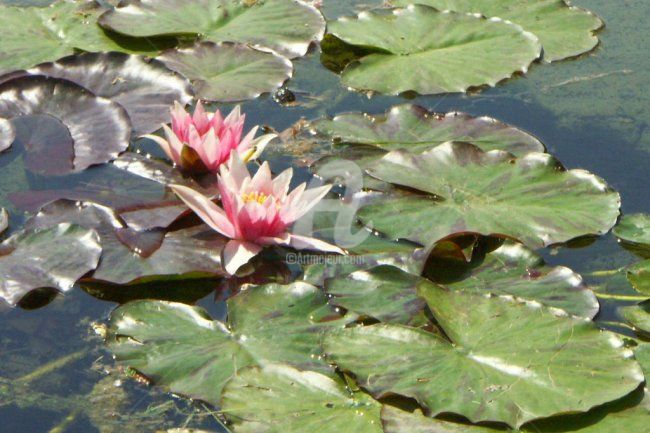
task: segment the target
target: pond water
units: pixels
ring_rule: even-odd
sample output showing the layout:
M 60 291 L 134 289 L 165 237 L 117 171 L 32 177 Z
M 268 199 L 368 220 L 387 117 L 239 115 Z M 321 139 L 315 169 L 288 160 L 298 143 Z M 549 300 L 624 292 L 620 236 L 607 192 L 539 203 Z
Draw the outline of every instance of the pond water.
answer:
M 604 18 L 607 26 L 600 34 L 601 44 L 595 51 L 579 59 L 560 62 L 550 67 L 534 66 L 525 77 L 516 78 L 476 94 L 416 97 L 409 101 L 438 112 L 461 111 L 476 115 L 487 115 L 527 130 L 542 140 L 553 154 L 569 168 L 583 168 L 602 177 L 622 195 L 623 213 L 650 212 L 650 189 L 647 184 L 650 164 L 650 89 L 650 58 L 647 53 L 650 37 L 646 31 L 650 5 L 647 0 L 575 0 L 574 4 L 588 8 Z M 0 306 L 0 432 L 65 432 L 72 433 L 111 432 L 146 432 L 186 426 L 211 431 L 222 431 L 218 421 L 203 408 L 127 380 L 115 368 L 92 324 L 104 321 L 117 303 L 99 300 L 78 288 L 65 295 L 60 295 L 43 307 L 30 310 Z M 242 104 L 251 124 L 267 124 L 279 131 L 287 128 L 302 117 L 309 119 L 351 111 L 379 113 L 396 104 L 406 102 L 406 98 L 355 93 L 341 87 L 339 77 L 321 66 L 318 52 L 296 61 L 296 71 L 288 86 L 297 96 L 299 103 L 291 107 L 281 106 L 268 96 Z M 582 274 L 589 283 L 606 292 L 633 295 L 634 291 L 622 276 L 602 277 L 589 276 L 594 271 L 616 269 L 639 260 L 636 256 L 622 248 L 611 234 L 595 240 L 541 251 L 550 264 L 567 266 Z M 46 178 L 28 174 L 23 168 L 18 148 L 0 155 L 0 205 L 11 212 L 11 231 L 16 231 L 26 218 L 12 206 L 8 196 L 16 192 L 90 185 L 109 174 L 104 168 L 92 169 L 80 175 L 57 178 Z M 353 2 L 358 10 L 371 6 L 363 1 L 325 0 L 322 9 L 328 19 L 349 13 Z M 625 302 L 601 299 L 601 311 L 596 320 L 623 333 L 630 331 L 611 323 L 619 320 L 614 310 Z M 204 296 L 197 302 L 217 317 L 223 317 L 225 308 L 209 286 L 202 289 Z M 151 143 L 142 143 L 141 149 L 162 156 Z

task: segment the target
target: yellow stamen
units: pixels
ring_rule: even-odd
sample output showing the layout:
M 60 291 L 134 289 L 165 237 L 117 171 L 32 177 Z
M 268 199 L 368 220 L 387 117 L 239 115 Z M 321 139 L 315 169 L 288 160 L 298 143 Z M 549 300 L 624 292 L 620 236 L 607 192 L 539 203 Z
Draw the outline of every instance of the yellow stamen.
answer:
M 242 198 L 245 204 L 247 204 L 251 202 L 256 202 L 260 204 L 264 204 L 265 202 L 269 197 L 269 196 L 263 193 L 256 191 L 248 193 L 242 194 Z

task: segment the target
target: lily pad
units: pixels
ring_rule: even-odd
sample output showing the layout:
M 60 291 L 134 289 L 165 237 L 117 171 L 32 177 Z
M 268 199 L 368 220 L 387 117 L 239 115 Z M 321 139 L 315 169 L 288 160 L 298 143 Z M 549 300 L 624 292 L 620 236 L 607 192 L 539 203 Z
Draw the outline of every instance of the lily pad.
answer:
M 247 366 L 265 366 L 271 363 L 287 363 L 298 367 L 332 374 L 331 367 L 320 358 L 320 342 L 324 331 L 329 328 L 341 328 L 348 322 L 328 309 L 326 296 L 316 288 L 306 283 L 299 282 L 289 285 L 270 284 L 262 286 L 250 286 L 228 301 L 228 323 L 210 320 L 205 310 L 181 304 L 158 301 L 137 301 L 118 308 L 111 316 L 108 344 L 118 361 L 135 369 L 158 385 L 166 387 L 172 392 L 218 404 L 224 384 Z
M 128 0 L 102 15 L 98 21 L 103 27 L 129 36 L 142 37 L 161 35 L 200 35 L 203 39 L 215 42 L 237 42 L 247 44 L 259 49 L 269 49 L 290 58 L 303 56 L 312 42 L 322 39 L 325 27 L 324 19 L 318 10 L 304 3 L 293 0 L 264 0 L 249 2 L 234 0 L 225 0 L 217 2 L 209 0 Z
M 392 238 L 404 238 L 429 246 L 451 235 L 474 233 L 490 236 L 516 238 L 533 249 L 567 241 L 580 236 L 605 233 L 615 224 L 619 214 L 620 196 L 609 188 L 601 178 L 583 170 L 564 170 L 557 160 L 547 154 L 533 153 L 517 158 L 506 152 L 498 151 L 484 152 L 472 144 L 454 142 L 444 144 L 420 155 L 399 151 L 390 152 L 368 171 L 372 176 L 384 181 L 418 190 L 430 195 L 403 194 L 381 200 L 360 210 L 359 215 L 362 221 Z
M 125 225 L 111 208 L 91 203 L 60 200 L 46 206 L 25 225 L 29 228 L 50 227 L 63 221 L 71 222 L 98 232 L 103 251 L 101 263 L 92 275 L 92 280 L 122 284 L 148 282 L 154 280 L 185 279 L 225 275 L 221 265 L 221 252 L 225 244 L 226 240 L 204 225 L 168 232 L 160 230 L 139 231 Z
M 352 392 L 340 381 L 312 371 L 300 371 L 285 365 L 269 365 L 263 368 L 250 368 L 243 370 L 229 382 L 224 390 L 222 410 L 232 423 L 234 433 L 303 433 L 317 428 L 322 433 L 352 432 L 357 433 L 383 433 L 379 416 L 381 405 L 368 396 L 360 392 Z
M 627 269 L 627 278 L 634 288 L 641 293 L 650 296 L 650 260 L 645 260 L 632 266 Z
M 231 102 L 253 99 L 264 93 L 273 92 L 293 75 L 293 65 L 288 59 L 273 53 L 268 53 L 251 48 L 244 44 L 200 42 L 189 48 L 180 48 L 164 52 L 158 59 L 164 62 L 168 67 L 181 73 L 192 81 L 197 97 L 211 101 L 224 102 Z
M 644 214 L 632 214 L 630 215 L 624 215 L 618 225 L 613 230 L 613 234 L 623 242 L 650 247 L 650 215 Z
M 485 151 L 502 150 L 518 155 L 533 152 L 545 152 L 545 147 L 537 138 L 522 130 L 486 116 L 476 117 L 461 112 L 435 113 L 417 105 L 404 104 L 394 106 L 384 114 L 372 115 L 361 113 L 347 113 L 338 115 L 332 119 L 324 118 L 311 122 L 310 126 L 315 132 L 333 139 L 337 142 L 372 145 L 386 151 L 399 150 L 406 150 L 412 153 L 420 153 L 449 141 L 463 141 L 472 143 Z
M 623 397 L 637 388 L 644 379 L 643 372 L 621 340 L 614 334 L 602 332 L 589 320 L 558 315 L 557 311 L 508 297 L 494 297 L 436 290 L 423 293 L 434 316 L 451 342 L 430 333 L 399 325 L 382 324 L 365 327 L 360 326 L 330 333 L 323 344 L 328 359 L 343 369 L 355 374 L 361 386 L 377 398 L 392 394 L 414 398 L 434 415 L 449 412 L 461 415 L 473 422 L 491 421 L 502 422 L 517 428 L 528 421 L 569 412 L 584 412 L 595 406 Z
M 356 313 L 376 319 L 382 322 L 403 324 L 417 327 L 426 324 L 428 320 L 424 313 L 426 301 L 419 295 L 420 291 L 435 290 L 435 284 L 417 275 L 410 274 L 392 266 L 380 266 L 367 270 L 362 270 L 354 272 L 347 276 L 331 279 L 326 282 L 326 291 L 331 297 L 330 304 L 340 306 Z
M 570 269 L 562 266 L 550 267 L 545 265 L 543 259 L 532 251 L 519 244 L 507 241 L 503 246 L 488 254 L 483 260 L 476 264 L 458 281 L 450 283 L 443 283 L 448 289 L 459 290 L 480 294 L 491 293 L 497 295 L 509 295 L 528 300 L 538 302 L 549 307 L 559 308 L 573 315 L 592 318 L 598 313 L 599 305 L 596 297 L 583 281 L 582 277 Z
M 650 335 L 650 302 L 645 302 L 640 304 L 626 307 L 620 307 L 618 310 L 619 314 L 641 334 Z
M 96 96 L 86 89 L 66 80 L 37 76 L 24 76 L 7 81 L 0 85 L 0 117 L 13 118 L 22 116 L 49 115 L 59 120 L 67 127 L 74 142 L 74 153 L 73 172 L 81 171 L 92 165 L 109 162 L 128 147 L 131 131 L 131 127 L 128 115 L 120 105 L 107 99 Z
M 7 119 L 0 118 L 0 152 L 1 152 L 9 148 L 13 142 L 15 138 L 15 129 L 11 121 Z
M 563 0 L 417 0 L 417 3 L 424 4 L 442 10 L 451 10 L 459 12 L 476 13 L 489 17 L 498 17 L 514 22 L 538 37 L 543 46 L 544 52 L 544 60 L 550 62 L 576 56 L 590 51 L 598 45 L 598 38 L 594 33 L 604 25 L 602 21 L 592 12 L 574 6 L 570 6 Z M 413 2 L 410 0 L 389 0 L 393 6 L 405 6 Z
M 408 91 L 414 91 L 421 94 L 435 94 L 459 92 L 485 85 L 493 86 L 519 72 L 525 73 L 529 67 L 541 54 L 541 46 L 537 37 L 516 25 L 498 18 L 488 19 L 476 15 L 437 10 L 424 5 L 410 5 L 405 8 L 366 12 L 362 12 L 355 18 L 344 17 L 329 24 L 328 31 L 351 46 L 373 47 L 376 51 L 349 64 L 342 72 L 343 85 L 360 90 L 370 90 L 390 94 L 398 94 Z
M 29 68 L 34 65 L 74 54 L 77 49 L 93 52 L 110 51 L 140 52 L 149 54 L 156 53 L 159 49 L 152 40 L 126 38 L 122 36 L 109 34 L 97 25 L 97 19 L 106 9 L 94 1 L 80 1 L 60 0 L 47 7 L 30 7 L 0 6 L 0 71 L 10 71 Z
M 0 244 L 0 298 L 14 306 L 27 294 L 33 290 L 44 288 L 54 288 L 64 292 L 71 290 L 76 281 L 96 267 L 102 251 L 95 231 L 66 223 L 62 223 L 46 229 L 29 230 L 18 233 Z
M 496 433 L 500 431 L 492 428 L 461 424 L 433 418 L 425 416 L 418 410 L 412 413 L 392 406 L 384 405 L 381 410 L 381 418 L 384 429 L 384 433 Z
M 27 73 L 69 80 L 89 90 L 97 95 L 111 100 L 119 104 L 127 111 L 136 136 L 159 130 L 161 123 L 168 123 L 170 115 L 170 108 L 176 101 L 184 106 L 192 100 L 192 89 L 189 81 L 179 74 L 170 70 L 160 61 L 139 56 L 115 52 L 106 53 L 85 53 L 69 56 L 50 63 L 41 64 L 28 70 Z

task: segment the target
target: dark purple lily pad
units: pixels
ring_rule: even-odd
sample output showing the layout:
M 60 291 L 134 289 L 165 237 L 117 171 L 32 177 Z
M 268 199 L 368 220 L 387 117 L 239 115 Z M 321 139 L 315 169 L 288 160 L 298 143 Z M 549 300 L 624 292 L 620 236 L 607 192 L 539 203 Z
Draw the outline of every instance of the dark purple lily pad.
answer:
M 13 236 L 0 245 L 0 298 L 14 306 L 28 293 L 37 289 L 54 288 L 64 292 L 70 290 L 78 279 L 96 268 L 102 251 L 97 234 L 94 230 L 67 223 L 60 223 L 44 228 L 38 228 L 21 232 Z
M 74 171 L 74 142 L 67 127 L 58 119 L 47 114 L 45 115 L 22 116 L 12 120 L 17 134 L 14 143 L 22 146 L 25 151 L 24 157 L 25 167 L 34 173 L 49 175 L 65 175 Z
M 180 74 L 169 69 L 160 61 L 142 56 L 115 52 L 106 53 L 84 53 L 65 57 L 54 62 L 44 63 L 28 70 L 28 74 L 67 79 L 89 90 L 97 95 L 111 100 L 122 106 L 130 117 L 134 133 L 138 135 L 149 133 L 159 129 L 161 123 L 167 123 L 170 119 L 170 108 L 176 101 L 184 106 L 192 100 L 193 92 L 190 82 Z
M 0 118 L 0 152 L 4 151 L 10 147 L 14 140 L 16 135 L 14 126 L 10 120 L 2 118 Z
M 125 110 L 118 104 L 107 99 L 96 96 L 86 89 L 66 80 L 37 76 L 22 76 L 6 82 L 0 85 L 0 118 L 15 118 L 23 116 L 49 115 L 59 120 L 67 127 L 74 142 L 74 151 L 73 172 L 79 172 L 93 165 L 107 162 L 115 158 L 128 147 L 131 131 L 129 118 Z M 56 151 L 52 150 L 48 147 L 48 152 L 42 156 L 50 160 Z
M 224 238 L 204 225 L 163 233 L 161 240 L 161 231 L 138 231 L 128 227 L 112 209 L 92 203 L 59 200 L 46 206 L 25 225 L 30 228 L 50 227 L 62 221 L 67 221 L 97 230 L 103 250 L 101 262 L 90 280 L 121 284 L 150 282 L 156 280 L 167 280 L 177 278 L 199 278 L 224 275 L 221 265 L 221 252 L 226 242 Z

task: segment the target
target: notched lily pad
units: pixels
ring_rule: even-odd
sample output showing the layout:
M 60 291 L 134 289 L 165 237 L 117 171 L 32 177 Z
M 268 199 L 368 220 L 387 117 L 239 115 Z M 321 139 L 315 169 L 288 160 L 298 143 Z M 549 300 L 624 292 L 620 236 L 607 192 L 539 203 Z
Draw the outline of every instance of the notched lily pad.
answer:
M 196 91 L 196 96 L 202 99 L 220 102 L 232 102 L 253 99 L 264 93 L 273 92 L 293 75 L 293 66 L 290 60 L 276 54 L 256 50 L 243 44 L 199 42 L 188 48 L 180 48 L 164 52 L 158 59 L 164 62 L 168 67 L 181 73 L 190 79 Z
M 650 254 L 650 215 L 644 214 L 632 214 L 628 215 L 624 215 L 612 232 L 621 242 L 624 246 L 641 255 L 646 256 Z
M 311 122 L 310 127 L 317 133 L 341 143 L 352 144 L 364 144 L 376 147 L 386 151 L 399 150 L 406 150 L 412 153 L 420 153 L 449 141 L 459 141 L 470 142 L 485 151 L 502 150 L 518 155 L 533 152 L 545 152 L 545 147 L 537 138 L 522 130 L 486 116 L 476 117 L 461 112 L 435 113 L 417 105 L 405 104 L 393 106 L 384 114 L 372 115 L 364 113 L 347 113 L 338 115 L 332 119 L 324 118 Z
M 256 48 L 271 50 L 290 58 L 303 56 L 311 43 L 322 39 L 325 27 L 325 20 L 317 9 L 304 3 L 293 0 L 262 0 L 250 2 L 235 0 L 224 0 L 217 2 L 210 0 L 128 0 L 102 15 L 99 20 L 101 26 L 129 36 L 142 37 L 161 35 L 200 35 L 202 39 L 214 42 L 237 42 L 251 45 Z
M 304 433 L 311 426 L 317 427 L 319 432 L 326 433 L 352 432 L 357 433 L 383 433 L 379 416 L 381 405 L 362 392 L 351 392 L 342 382 L 312 371 L 301 371 L 286 365 L 271 364 L 263 368 L 248 368 L 241 371 L 225 387 L 222 402 L 222 411 L 232 423 L 234 433 Z
M 543 259 L 532 251 L 519 244 L 507 241 L 503 246 L 488 254 L 481 260 L 472 264 L 471 268 L 456 281 L 443 283 L 447 288 L 480 294 L 491 293 L 497 295 L 509 295 L 536 302 L 549 307 L 559 308 L 573 315 L 590 318 L 595 317 L 599 310 L 599 304 L 595 295 L 584 282 L 581 276 L 570 269 L 562 266 L 552 267 L 545 265 Z
M 637 388 L 644 380 L 644 376 L 631 351 L 623 347 L 623 341 L 614 334 L 602 332 L 590 320 L 559 315 L 557 311 L 508 297 L 494 297 L 436 290 L 423 293 L 433 315 L 451 342 L 431 333 L 399 325 L 380 324 L 365 327 L 359 326 L 329 333 L 323 345 L 328 358 L 342 369 L 354 373 L 362 387 L 378 398 L 392 394 L 414 398 L 433 415 L 448 412 L 461 415 L 475 423 L 485 421 L 502 422 L 517 428 L 528 421 L 571 412 L 584 412 L 595 406 L 623 397 Z
M 618 310 L 619 314 L 629 323 L 633 326 L 638 333 L 643 335 L 650 336 L 650 302 L 646 300 L 646 302 L 636 305 L 624 307 L 620 307 Z
M 160 124 L 169 122 L 170 108 L 176 101 L 183 105 L 189 103 L 193 96 L 191 86 L 188 80 L 179 74 L 170 70 L 158 60 L 116 52 L 106 53 L 85 53 L 69 56 L 50 63 L 41 64 L 28 70 L 27 73 L 69 80 L 89 90 L 96 95 L 112 100 L 122 106 L 128 114 L 135 134 L 140 135 L 159 130 Z
M 0 118 L 14 118 L 22 116 L 33 116 L 48 115 L 57 119 L 67 127 L 74 142 L 74 151 L 73 172 L 81 171 L 92 165 L 104 163 L 113 159 L 128 147 L 131 131 L 129 118 L 125 110 L 119 104 L 98 96 L 70 81 L 42 76 L 22 76 L 0 84 Z M 48 158 L 45 153 L 42 158 Z
M 489 17 L 499 17 L 514 22 L 538 37 L 544 49 L 544 60 L 550 62 L 576 56 L 590 51 L 599 44 L 595 32 L 603 27 L 603 22 L 593 13 L 584 9 L 567 4 L 564 0 L 418 0 L 418 3 L 427 5 L 442 10 L 450 10 L 469 13 L 477 13 Z M 405 6 L 413 2 L 409 0 L 390 0 L 391 4 L 397 6 Z
M 0 152 L 1 152 L 9 148 L 13 142 L 16 136 L 15 128 L 10 120 L 2 118 L 0 118 Z
M 227 240 L 205 226 L 196 226 L 169 232 L 153 231 L 138 231 L 128 227 L 115 213 L 112 209 L 92 203 L 60 200 L 46 206 L 25 225 L 30 228 L 50 227 L 63 221 L 68 221 L 97 231 L 103 251 L 101 263 L 89 279 L 120 284 L 141 283 L 157 280 L 200 278 L 225 275 L 221 265 L 221 252 Z
M 563 242 L 590 234 L 604 234 L 615 224 L 619 214 L 620 196 L 608 187 L 604 181 L 591 173 L 581 170 L 565 170 L 556 159 L 547 154 L 533 153 L 517 158 L 507 152 L 497 151 L 484 152 L 477 147 L 467 143 L 449 142 L 417 156 L 400 150 L 389 153 L 368 170 L 371 175 L 383 181 L 420 191 L 425 194 L 394 194 L 361 209 L 359 215 L 363 222 L 395 239 L 404 238 L 429 246 L 448 236 L 471 233 L 489 236 L 516 238 L 533 249 Z
M 363 12 L 354 18 L 344 17 L 329 24 L 329 32 L 349 45 L 375 48 L 374 52 L 348 64 L 342 73 L 343 85 L 359 90 L 369 90 L 390 94 L 399 94 L 410 90 L 422 94 L 437 94 L 464 91 L 486 85 L 493 86 L 516 73 L 525 73 L 529 67 L 541 54 L 541 46 L 537 37 L 516 25 L 498 18 L 487 19 L 477 15 L 438 10 L 424 5 L 409 5 L 404 8 Z
M 61 223 L 45 229 L 28 230 L 18 233 L 0 244 L 0 298 L 14 306 L 26 295 L 33 290 L 45 288 L 53 288 L 65 292 L 71 290 L 78 279 L 96 268 L 102 251 L 96 231 L 67 223 Z
M 650 259 L 648 259 L 631 266 L 627 270 L 627 278 L 634 288 L 641 293 L 650 296 Z
M 331 328 L 342 328 L 349 321 L 335 314 L 327 305 L 327 298 L 317 288 L 306 283 L 298 282 L 290 285 L 270 284 L 262 286 L 249 286 L 242 292 L 228 301 L 228 322 L 213 321 L 203 309 L 182 304 L 157 301 L 140 301 L 131 303 L 117 309 L 111 316 L 108 345 L 118 361 L 135 369 L 149 378 L 156 384 L 167 388 L 172 392 L 218 404 L 224 384 L 246 366 L 262 366 L 272 363 L 285 363 L 301 368 L 320 371 L 332 375 L 333 371 L 320 357 L 320 343 L 324 330 Z

